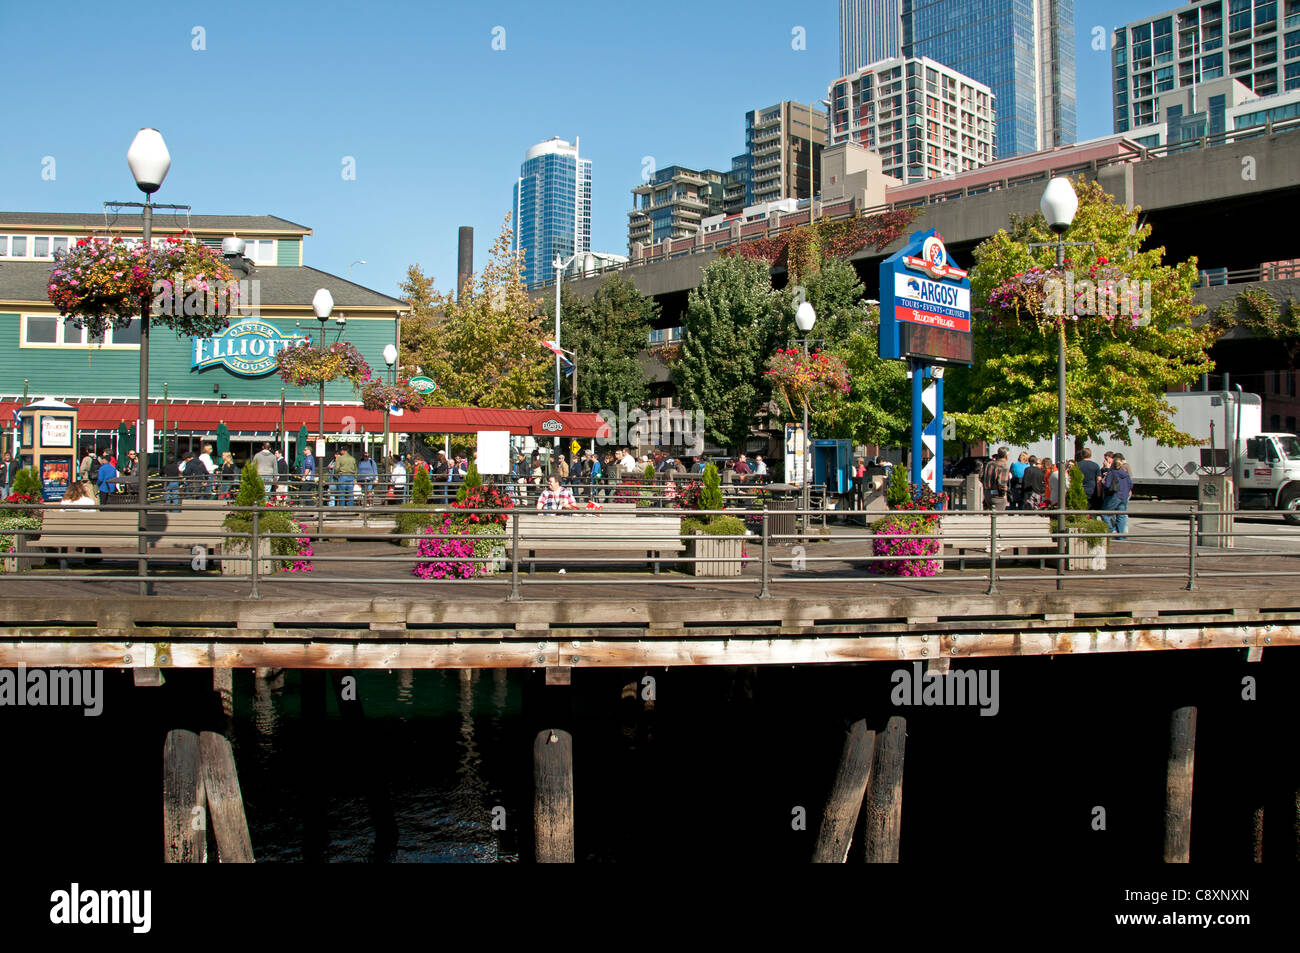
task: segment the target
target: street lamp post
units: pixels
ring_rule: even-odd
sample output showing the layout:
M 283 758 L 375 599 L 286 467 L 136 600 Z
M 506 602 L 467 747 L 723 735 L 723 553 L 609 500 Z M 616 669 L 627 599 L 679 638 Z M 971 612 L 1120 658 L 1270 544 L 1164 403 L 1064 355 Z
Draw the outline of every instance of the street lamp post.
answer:
M 354 265 L 359 264 L 364 265 L 368 263 L 364 260 L 354 260 L 349 266 L 349 281 L 352 282 L 352 269 Z
M 320 452 L 316 455 L 318 460 L 316 476 L 318 487 L 318 533 L 323 531 L 323 493 L 325 464 L 324 449 L 324 425 L 325 387 L 323 377 L 319 384 L 319 414 L 318 447 Z M 334 300 L 328 289 L 322 288 L 316 291 L 312 300 L 312 307 L 317 319 L 320 323 L 320 350 L 324 350 L 325 327 L 334 306 Z
M 143 128 L 138 131 L 127 152 L 127 161 L 136 185 L 145 195 L 145 203 L 121 203 L 142 208 L 142 226 L 145 253 L 151 248 L 151 233 L 153 205 L 151 197 L 161 186 L 170 168 L 170 156 L 160 131 L 152 128 Z M 143 297 L 141 303 L 139 350 L 140 391 L 137 432 L 137 446 L 143 451 L 137 473 L 138 510 L 138 570 L 141 596 L 149 594 L 145 550 L 147 526 L 147 495 L 148 457 L 144 442 L 147 431 L 148 358 L 150 313 L 148 297 Z M 159 206 L 179 209 L 185 206 Z
M 383 357 L 389 369 L 390 384 L 395 383 L 395 365 L 398 358 L 398 352 L 396 347 L 390 343 L 383 348 Z M 384 460 L 388 460 L 389 452 L 388 447 L 389 443 L 390 421 L 390 406 L 386 401 L 384 409 L 383 456 Z
M 1064 559 L 1067 550 L 1065 504 L 1068 474 L 1064 467 L 1066 432 L 1066 356 L 1065 317 L 1062 313 L 1058 331 L 1058 428 L 1056 446 L 1056 460 L 1058 468 L 1057 509 L 1058 550 L 1057 589 L 1063 588 Z M 1065 246 L 1088 245 L 1092 243 L 1064 242 L 1064 236 L 1070 227 L 1078 207 L 1078 198 L 1068 179 L 1058 176 L 1049 182 L 1040 200 L 1040 210 L 1057 239 L 1055 245 L 1057 271 L 1064 271 Z M 1043 247 L 1042 243 L 1031 243 L 1031 247 Z
M 807 512 L 810 504 L 810 495 L 808 467 L 810 456 L 809 410 L 806 394 L 803 400 L 803 456 L 800 462 L 801 491 L 804 526 L 807 530 L 810 520 Z M 797 327 L 804 336 L 801 341 L 805 364 L 809 356 L 809 334 L 813 328 L 816 320 L 815 309 L 809 301 L 802 301 L 798 307 L 795 318 Z

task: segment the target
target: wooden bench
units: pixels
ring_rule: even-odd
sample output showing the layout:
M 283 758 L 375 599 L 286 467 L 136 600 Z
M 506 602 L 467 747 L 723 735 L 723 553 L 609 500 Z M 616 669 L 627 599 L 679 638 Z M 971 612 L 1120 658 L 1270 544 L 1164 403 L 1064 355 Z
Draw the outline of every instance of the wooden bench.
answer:
M 46 509 L 40 534 L 25 541 L 24 550 L 40 549 L 60 551 L 95 548 L 105 551 L 137 553 L 138 516 L 135 512 L 93 510 L 88 508 L 55 506 Z M 191 510 L 148 513 L 145 542 L 147 551 L 163 548 L 181 548 L 189 551 L 195 546 L 202 546 L 215 553 L 221 549 L 225 508 L 198 508 Z M 66 552 L 59 564 L 66 569 Z
M 681 539 L 681 519 L 675 516 L 655 515 L 638 515 L 634 512 L 619 511 L 599 513 L 576 510 L 551 513 L 521 513 L 518 518 L 521 559 L 528 560 L 530 573 L 534 572 L 539 555 L 566 553 L 572 555 L 576 552 L 582 558 L 601 553 L 619 554 L 642 553 L 658 575 L 660 561 L 666 558 L 672 560 L 683 552 L 685 547 Z
M 1017 513 L 999 513 L 997 517 L 997 550 L 999 554 L 1008 550 L 1017 555 L 1030 550 L 1056 550 L 1057 542 L 1052 536 L 1052 522 L 1051 517 Z M 940 533 L 944 547 L 956 551 L 959 556 L 959 568 L 965 569 L 965 554 L 972 551 L 988 556 L 990 549 L 991 516 L 987 515 L 969 515 L 958 512 L 942 515 Z

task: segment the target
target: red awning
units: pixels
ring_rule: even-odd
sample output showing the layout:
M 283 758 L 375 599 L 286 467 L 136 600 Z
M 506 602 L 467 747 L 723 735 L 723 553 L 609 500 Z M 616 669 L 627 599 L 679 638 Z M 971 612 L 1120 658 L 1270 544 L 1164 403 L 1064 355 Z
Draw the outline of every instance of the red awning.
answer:
M 609 435 L 609 429 L 599 414 L 487 408 L 426 407 L 390 417 L 390 431 L 397 433 L 472 433 L 482 430 L 506 430 L 513 434 L 587 439 Z M 169 402 L 165 410 L 168 430 L 214 432 L 223 421 L 232 433 L 271 433 L 280 427 L 280 406 L 278 402 L 259 405 Z M 124 421 L 128 426 L 137 420 L 137 403 L 79 401 L 71 402 L 77 409 L 79 430 L 114 430 Z M 368 411 L 357 405 L 326 404 L 325 411 L 326 433 L 357 432 L 379 433 L 383 430 L 383 411 Z M 285 431 L 296 432 L 304 423 L 315 434 L 319 419 L 319 407 L 292 403 L 285 408 Z M 148 414 L 161 429 L 165 405 L 151 401 Z M 11 426 L 13 411 L 22 405 L 15 402 L 0 403 L 0 413 Z

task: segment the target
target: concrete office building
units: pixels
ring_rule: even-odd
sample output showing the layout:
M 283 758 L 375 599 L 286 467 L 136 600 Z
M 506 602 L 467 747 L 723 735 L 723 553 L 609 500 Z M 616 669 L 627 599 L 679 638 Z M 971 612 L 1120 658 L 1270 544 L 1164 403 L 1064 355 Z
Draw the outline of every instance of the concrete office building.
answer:
M 1076 111 L 1073 0 L 1024 0 L 1015 4 L 981 2 L 977 0 L 901 0 L 902 57 L 928 57 L 987 86 L 997 100 L 996 156 L 1009 157 L 1073 143 L 1076 137 Z M 919 166 L 908 171 L 913 178 L 922 175 Z
M 567 259 L 576 252 L 591 251 L 591 160 L 579 157 L 579 141 L 576 136 L 574 142 L 553 138 L 535 145 L 528 150 L 514 189 L 514 251 L 524 251 L 524 282 L 530 289 L 554 278 L 553 263 L 556 257 Z
M 1300 0 L 1211 0 L 1205 3 L 1191 4 L 1134 22 L 1114 30 L 1112 56 L 1114 130 L 1119 133 L 1163 122 L 1159 98 L 1165 93 L 1229 77 L 1237 80 L 1259 97 L 1300 89 Z
M 884 173 L 907 183 L 967 171 L 991 162 L 995 155 L 996 116 L 993 95 L 989 87 L 931 59 L 894 57 L 868 65 L 857 73 L 838 78 L 830 86 L 832 144 L 853 142 L 881 155 Z
M 902 0 L 840 0 L 840 73 L 845 76 L 856 72 L 868 64 L 901 55 L 901 22 Z

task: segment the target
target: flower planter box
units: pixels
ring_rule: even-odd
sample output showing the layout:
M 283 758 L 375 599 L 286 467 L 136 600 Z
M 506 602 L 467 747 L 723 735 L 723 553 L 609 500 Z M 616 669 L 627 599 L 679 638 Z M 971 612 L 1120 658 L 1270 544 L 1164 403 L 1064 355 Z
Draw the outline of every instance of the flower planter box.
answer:
M 1108 545 L 1106 536 L 1088 533 L 1078 528 L 1068 528 L 1067 558 L 1064 563 L 1068 571 L 1105 571 L 1107 567 L 1107 559 Z
M 712 536 L 704 534 L 699 534 L 694 537 L 686 537 L 685 542 L 687 556 L 694 560 L 721 560 L 704 562 L 694 561 L 685 564 L 692 575 L 697 576 L 722 577 L 736 577 L 741 575 L 744 536 Z
M 227 539 L 223 545 L 221 564 L 222 575 L 247 576 L 251 574 L 252 570 L 248 543 L 237 539 Z M 257 572 L 259 576 L 271 576 L 274 572 L 275 560 L 271 559 L 271 539 L 259 539 L 258 544 Z

